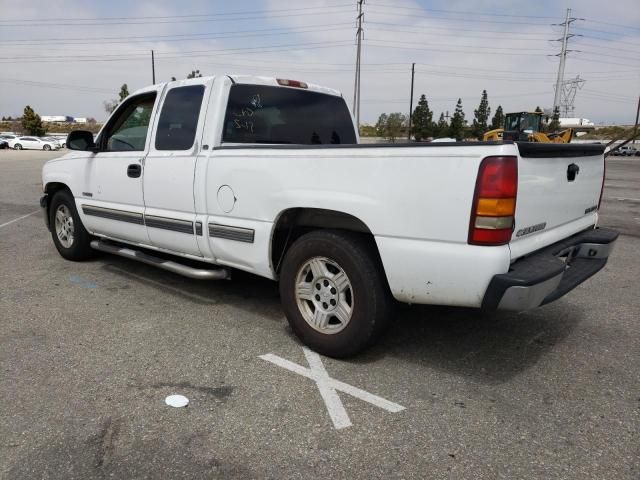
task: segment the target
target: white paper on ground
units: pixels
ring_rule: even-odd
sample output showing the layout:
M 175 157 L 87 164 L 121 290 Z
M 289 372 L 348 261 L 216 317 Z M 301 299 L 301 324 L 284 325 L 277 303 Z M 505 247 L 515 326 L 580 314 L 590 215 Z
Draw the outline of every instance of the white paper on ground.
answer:
M 167 405 L 178 408 L 181 407 L 186 407 L 189 403 L 189 401 L 187 397 L 180 395 L 171 395 L 166 397 L 165 402 Z

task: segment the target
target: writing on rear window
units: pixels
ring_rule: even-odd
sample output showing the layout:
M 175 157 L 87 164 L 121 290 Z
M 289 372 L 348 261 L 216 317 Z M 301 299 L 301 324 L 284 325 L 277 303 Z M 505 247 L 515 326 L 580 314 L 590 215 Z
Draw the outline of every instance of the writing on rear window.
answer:
M 341 97 L 305 90 L 280 87 L 253 85 L 232 85 L 224 122 L 223 142 L 232 143 L 297 144 L 307 145 L 316 144 L 352 144 L 357 142 L 352 120 L 345 102 Z

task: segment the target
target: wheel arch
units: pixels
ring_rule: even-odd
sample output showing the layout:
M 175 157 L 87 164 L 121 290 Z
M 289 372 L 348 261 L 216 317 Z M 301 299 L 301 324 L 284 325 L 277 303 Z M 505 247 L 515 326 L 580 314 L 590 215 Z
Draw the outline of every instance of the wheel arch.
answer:
M 44 186 L 43 191 L 50 197 L 54 195 L 57 191 L 66 189 L 72 194 L 70 187 L 65 183 L 56 181 L 47 182 Z
M 368 239 L 378 258 L 381 258 L 373 233 L 366 223 L 354 215 L 341 211 L 307 207 L 296 207 L 283 210 L 277 216 L 271 233 L 270 244 L 270 260 L 275 276 L 279 274 L 282 261 L 286 253 L 295 240 L 306 233 L 315 230 L 326 229 L 347 231 L 357 233 Z
M 46 183 L 43 187 L 43 192 L 47 195 L 43 198 L 45 199 L 45 203 L 40 205 L 46 210 L 47 218 L 48 218 L 51 200 L 57 191 L 66 190 L 73 195 L 68 185 L 62 182 L 55 181 L 51 181 Z

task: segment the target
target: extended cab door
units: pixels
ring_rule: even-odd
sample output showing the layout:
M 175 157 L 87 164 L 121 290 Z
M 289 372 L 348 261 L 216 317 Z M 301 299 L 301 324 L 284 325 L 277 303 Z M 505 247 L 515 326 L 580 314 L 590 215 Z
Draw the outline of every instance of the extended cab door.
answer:
M 199 78 L 170 83 L 165 92 L 150 150 L 145 162 L 144 188 L 145 220 L 150 241 L 155 246 L 184 254 L 202 256 L 198 243 L 198 238 L 203 238 L 204 231 L 202 221 L 196 221 L 196 212 L 194 198 L 194 177 L 197 157 L 202 146 L 201 140 L 208 100 L 213 80 Z
M 87 161 L 85 184 L 82 192 L 78 192 L 77 204 L 85 227 L 91 232 L 138 243 L 149 244 L 143 217 L 144 209 L 142 186 L 144 162 L 149 148 L 149 128 L 154 118 L 159 92 L 156 86 L 147 91 L 128 98 L 119 106 L 103 129 L 97 141 L 98 153 L 90 155 Z

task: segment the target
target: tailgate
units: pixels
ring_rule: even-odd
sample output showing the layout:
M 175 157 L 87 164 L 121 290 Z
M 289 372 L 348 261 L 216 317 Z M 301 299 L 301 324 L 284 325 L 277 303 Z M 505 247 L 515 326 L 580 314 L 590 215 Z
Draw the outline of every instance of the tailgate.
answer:
M 515 217 L 515 227 L 510 244 L 512 260 L 556 242 L 596 224 L 597 220 L 597 210 L 601 191 L 604 172 L 604 146 L 600 144 L 551 144 L 522 142 L 517 144 L 519 150 L 518 169 L 518 187 Z

